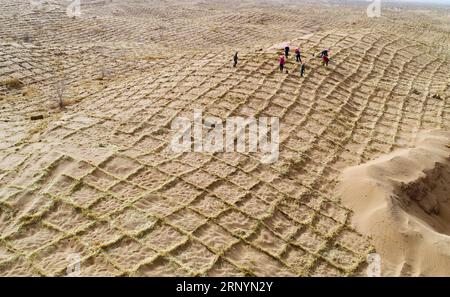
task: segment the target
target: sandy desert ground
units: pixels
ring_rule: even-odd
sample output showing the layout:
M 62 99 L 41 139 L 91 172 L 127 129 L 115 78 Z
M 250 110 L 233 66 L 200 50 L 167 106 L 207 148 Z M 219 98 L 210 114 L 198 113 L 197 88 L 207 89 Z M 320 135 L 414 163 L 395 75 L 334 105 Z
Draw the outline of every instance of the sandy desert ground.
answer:
M 450 275 L 450 149 L 450 102 L 450 21 L 448 8 L 383 4 L 380 18 L 369 18 L 366 13 L 367 2 L 341 5 L 334 1 L 198 1 L 170 0 L 82 1 L 80 16 L 71 17 L 66 14 L 67 1 L 41 1 L 40 6 L 27 0 L 0 0 L 0 247 L 0 276 L 63 276 L 76 261 L 83 276 L 366 276 L 368 254 L 379 253 L 383 275 Z M 173 153 L 170 148 L 172 119 L 182 116 L 191 118 L 194 108 L 223 119 L 231 116 L 280 117 L 280 159 L 274 164 L 261 164 L 259 153 Z M 284 42 L 301 48 L 308 65 L 305 78 L 300 77 L 297 65 L 291 57 L 287 64 L 288 74 L 278 72 L 278 50 Z M 331 46 L 331 64 L 327 69 L 313 55 Z M 232 56 L 237 49 L 240 59 L 237 68 L 232 68 Z M 65 108 L 57 107 L 60 97 Z

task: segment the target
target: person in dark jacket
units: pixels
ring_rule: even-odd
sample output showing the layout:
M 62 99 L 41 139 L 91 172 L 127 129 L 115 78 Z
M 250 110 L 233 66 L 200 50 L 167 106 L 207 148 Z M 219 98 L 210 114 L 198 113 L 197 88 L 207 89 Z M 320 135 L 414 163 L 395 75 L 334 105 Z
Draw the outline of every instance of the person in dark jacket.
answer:
M 234 67 L 236 67 L 238 62 L 238 52 L 236 52 L 233 58 L 234 63 L 233 66 Z
M 301 77 L 304 77 L 305 72 L 306 68 L 306 63 L 302 63 L 300 67 L 300 71 Z
M 289 46 L 286 46 L 284 50 L 285 50 L 285 54 L 286 58 L 289 56 L 290 48 Z
M 301 63 L 302 62 L 301 57 L 301 53 L 299 48 L 298 47 L 295 51 L 296 57 L 296 61 Z
M 328 57 L 329 53 L 329 49 L 325 49 L 321 52 L 320 56 L 321 58 L 326 57 Z

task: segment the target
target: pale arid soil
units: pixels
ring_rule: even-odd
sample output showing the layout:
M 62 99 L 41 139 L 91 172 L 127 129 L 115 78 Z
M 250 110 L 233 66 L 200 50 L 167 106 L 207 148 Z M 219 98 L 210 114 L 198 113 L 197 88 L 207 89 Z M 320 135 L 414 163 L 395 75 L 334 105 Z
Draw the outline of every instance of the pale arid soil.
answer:
M 422 130 L 450 129 L 449 11 L 443 8 L 385 5 L 380 19 L 367 18 L 366 3 L 340 6 L 331 1 L 284 1 L 265 1 L 263 5 L 253 1 L 82 1 L 82 16 L 70 19 L 65 13 L 65 1 L 49 1 L 38 9 L 25 0 L 0 0 L 0 179 L 0 275 L 64 276 L 75 254 L 80 258 L 81 275 L 181 276 L 186 275 L 325 276 L 365 275 L 367 255 L 375 251 L 392 261 L 392 251 L 379 244 L 382 234 L 360 219 L 367 209 L 355 207 L 351 198 L 336 190 L 345 168 L 360 165 L 400 149 L 415 149 Z M 219 153 L 173 153 L 168 146 L 172 137 L 171 122 L 177 115 L 192 118 L 194 108 L 224 119 L 230 116 L 279 116 L 281 124 L 280 160 L 272 165 L 261 164 L 259 154 Z M 413 218 L 429 224 L 413 247 L 424 247 L 432 241 L 420 241 L 420 237 L 448 239 L 448 190 L 441 185 L 428 184 L 435 175 L 448 182 L 448 155 L 432 155 L 428 160 L 438 160 L 443 165 L 405 168 L 405 172 L 437 172 L 417 181 L 413 173 L 403 186 L 392 188 L 401 201 L 424 200 L 440 204 L 441 213 L 415 202 L 413 210 L 399 205 L 402 217 Z M 427 250 L 393 259 L 399 263 L 382 265 L 383 273 L 391 275 L 450 275 L 449 266 L 423 267 Z M 302 79 L 291 56 L 287 65 L 290 74 L 278 73 L 276 45 L 286 42 L 301 46 L 308 63 L 306 77 Z M 312 55 L 330 46 L 332 61 L 327 69 Z M 63 110 L 57 108 L 58 81 L 63 81 Z M 411 198 L 411 183 L 421 187 L 424 198 Z M 235 49 L 241 54 L 238 67 L 233 69 L 231 59 Z M 346 181 L 357 188 L 362 180 Z M 30 117 L 43 115 L 43 119 L 31 121 Z
M 448 275 L 450 268 L 450 163 L 450 134 L 437 131 L 420 134 L 414 147 L 396 151 L 359 166 L 349 168 L 344 171 L 340 190 L 344 204 L 355 210 L 354 221 L 358 227 L 366 233 L 372 235 L 377 251 L 382 257 L 384 265 L 384 274 L 389 275 Z

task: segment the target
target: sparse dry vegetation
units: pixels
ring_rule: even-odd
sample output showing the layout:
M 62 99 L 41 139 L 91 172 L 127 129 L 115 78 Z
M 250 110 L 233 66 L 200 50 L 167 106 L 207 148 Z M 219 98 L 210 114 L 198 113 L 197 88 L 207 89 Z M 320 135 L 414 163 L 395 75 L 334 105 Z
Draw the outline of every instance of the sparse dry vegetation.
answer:
M 1 86 L 2 85 L 11 90 L 15 89 L 19 89 L 23 87 L 24 86 L 23 82 L 18 79 L 14 77 L 10 77 L 1 82 Z
M 54 93 L 53 94 L 54 97 L 57 105 L 59 109 L 63 109 L 65 106 L 65 98 L 67 87 L 67 81 L 64 64 L 62 60 L 59 59 L 54 62 L 55 68 L 55 76 L 54 80 L 51 85 L 52 88 Z

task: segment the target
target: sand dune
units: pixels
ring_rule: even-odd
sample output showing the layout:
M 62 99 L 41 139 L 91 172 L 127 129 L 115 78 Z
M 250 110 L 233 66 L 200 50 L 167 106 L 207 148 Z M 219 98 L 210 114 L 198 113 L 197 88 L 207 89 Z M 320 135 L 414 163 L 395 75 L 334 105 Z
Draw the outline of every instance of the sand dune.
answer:
M 439 276 L 446 275 L 450 268 L 450 133 L 434 131 L 420 134 L 414 147 L 409 149 L 400 150 L 361 165 L 347 169 L 343 172 L 340 190 L 344 204 L 354 210 L 353 222 L 362 233 L 372 236 L 376 249 L 382 255 L 384 275 L 432 275 Z

